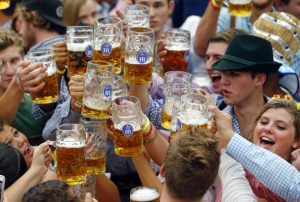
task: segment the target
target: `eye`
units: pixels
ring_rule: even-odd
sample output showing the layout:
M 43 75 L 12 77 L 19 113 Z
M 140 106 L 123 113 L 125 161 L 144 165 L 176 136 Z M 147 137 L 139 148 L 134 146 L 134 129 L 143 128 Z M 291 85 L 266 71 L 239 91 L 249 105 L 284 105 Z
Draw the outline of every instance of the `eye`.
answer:
M 153 6 L 154 8 L 158 8 L 163 7 L 163 3 L 161 2 L 155 2 Z
M 19 63 L 18 62 L 22 59 L 20 58 L 15 58 L 11 59 L 10 63 L 13 64 Z
M 205 56 L 205 61 L 208 61 L 210 58 L 210 56 L 208 55 Z
M 13 135 L 15 137 L 17 137 L 19 134 L 20 133 L 16 130 L 14 130 Z
M 277 128 L 280 130 L 285 130 L 287 128 L 285 126 L 281 125 L 277 125 Z

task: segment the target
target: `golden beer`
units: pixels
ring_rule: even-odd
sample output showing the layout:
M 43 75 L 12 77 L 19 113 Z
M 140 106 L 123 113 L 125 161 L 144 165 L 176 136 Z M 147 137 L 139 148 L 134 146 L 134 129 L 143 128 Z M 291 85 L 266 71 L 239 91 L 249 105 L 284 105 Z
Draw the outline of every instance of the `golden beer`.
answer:
M 92 58 L 93 54 L 92 46 L 89 44 L 85 43 L 83 44 L 69 44 L 68 47 L 68 77 L 70 77 L 74 75 L 82 75 L 86 72 L 87 66 L 88 60 L 89 62 Z
M 171 101 L 166 101 L 166 102 L 162 110 L 162 115 L 161 126 L 168 130 L 171 130 L 172 112 L 173 103 L 169 102 Z
M 250 16 L 252 11 L 252 0 L 229 0 L 229 13 L 234 16 L 239 16 L 241 17 Z
M 116 74 L 120 74 L 121 72 L 121 62 L 122 56 L 121 58 L 122 48 L 120 44 L 119 46 L 113 47 L 110 53 L 109 54 L 105 54 L 100 50 L 96 50 L 94 51 L 93 60 L 97 60 L 109 62 L 113 63 L 115 65 L 114 69 L 114 73 Z
M 91 157 L 89 156 L 87 160 L 87 173 L 90 174 L 95 174 L 104 173 L 106 169 L 106 154 L 101 152 L 102 151 L 99 151 Z
M 110 113 L 110 103 L 105 102 L 98 99 L 94 99 L 91 97 L 87 98 L 85 98 L 83 103 L 84 103 L 82 107 L 81 114 L 85 117 L 86 117 L 94 119 L 106 119 L 111 116 Z
M 57 162 L 57 170 L 58 178 L 61 180 L 65 181 L 67 184 L 72 185 L 81 184 L 86 182 L 86 162 L 84 154 L 85 150 L 85 145 L 74 147 L 75 146 L 69 144 L 68 147 L 59 146 L 58 145 L 56 150 Z
M 0 9 L 5 9 L 9 7 L 10 5 L 10 0 L 0 0 Z
M 131 190 L 130 197 L 130 202 L 158 202 L 160 201 L 159 196 L 160 198 L 160 195 L 158 191 L 155 187 L 146 187 L 142 186 L 140 187 L 134 188 Z
M 134 131 L 131 136 L 128 137 L 124 135 L 124 133 L 119 129 L 115 129 L 114 136 L 114 143 L 115 147 L 114 149 L 116 154 L 120 156 L 127 157 L 136 156 L 143 152 L 143 135 L 141 131 Z
M 151 62 L 144 63 L 142 64 L 135 61 L 130 61 L 126 59 L 125 61 L 124 74 L 124 78 L 127 83 L 144 84 L 148 83 L 148 82 L 152 81 L 152 72 L 153 64 L 152 59 L 150 60 Z
M 182 71 L 187 72 L 188 70 L 189 50 L 187 49 L 183 49 L 181 50 L 177 49 L 177 50 L 165 48 L 167 49 L 167 53 L 165 57 L 165 60 L 162 65 L 163 65 L 163 72 L 165 73 L 169 71 Z
M 52 72 L 52 75 L 45 78 L 44 83 L 45 81 L 45 85 L 43 89 L 38 92 L 30 94 L 34 103 L 41 104 L 46 104 L 53 103 L 57 101 L 59 97 L 59 88 L 57 74 Z

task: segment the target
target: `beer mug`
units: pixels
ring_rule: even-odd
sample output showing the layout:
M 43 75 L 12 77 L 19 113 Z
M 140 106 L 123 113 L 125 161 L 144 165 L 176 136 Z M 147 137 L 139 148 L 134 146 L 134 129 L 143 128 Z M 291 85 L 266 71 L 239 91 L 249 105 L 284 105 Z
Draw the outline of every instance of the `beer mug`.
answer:
M 126 83 L 124 82 L 122 77 L 120 76 L 115 76 L 114 78 L 112 90 L 112 100 L 113 100 L 119 97 L 126 96 L 127 96 L 128 92 L 128 88 Z
M 92 119 L 83 117 L 80 119 L 80 123 L 84 126 L 85 130 L 88 135 L 89 138 L 92 138 L 91 143 L 92 141 L 92 145 L 87 145 L 86 150 L 87 172 L 87 174 L 95 174 L 104 173 L 106 168 L 106 153 L 107 131 L 107 124 L 106 120 L 102 120 Z
M 136 4 L 137 5 L 129 5 L 125 7 L 125 18 L 128 24 L 128 28 L 135 27 L 144 27 L 149 28 L 150 26 L 150 8 L 144 5 L 140 5 Z
M 209 103 L 208 99 L 204 96 L 198 93 L 188 93 L 190 94 L 183 95 L 180 102 L 174 106 L 173 110 L 174 110 L 172 121 L 172 126 L 174 131 L 182 130 L 186 130 L 189 124 L 190 125 L 194 125 L 204 128 L 202 129 L 207 129 L 209 119 L 210 115 L 209 107 Z
M 146 84 L 152 80 L 153 57 L 154 53 L 154 33 L 151 28 L 133 27 L 128 30 L 127 35 L 125 51 L 125 61 L 124 74 L 124 78 L 127 83 Z
M 138 187 L 132 188 L 130 192 L 130 202 L 159 202 L 160 200 L 160 194 L 157 188 L 153 187 L 140 186 Z
M 123 35 L 122 28 L 122 24 L 121 20 L 117 17 L 103 17 L 98 19 L 95 26 L 94 41 L 94 54 L 93 59 L 96 60 L 100 60 L 110 62 L 114 64 L 115 66 L 115 74 L 120 74 L 121 72 L 121 61 L 122 45 Z
M 141 123 L 142 115 L 140 102 L 138 98 L 131 96 L 126 96 L 117 98 L 113 101 L 112 108 L 112 116 L 115 130 L 114 135 L 114 149 L 116 154 L 120 156 L 127 157 L 134 156 L 138 155 L 143 152 L 143 135 L 141 131 Z
M 0 10 L 3 9 L 7 9 L 10 5 L 10 0 L 0 0 Z
M 59 97 L 59 87 L 57 75 L 56 70 L 57 70 L 56 65 L 54 58 L 54 53 L 52 49 L 41 49 L 34 51 L 30 51 L 27 55 L 26 59 L 30 60 L 33 63 L 43 63 L 43 65 L 47 67 L 47 73 L 48 75 L 45 80 L 44 79 L 45 84 L 44 88 L 38 92 L 30 94 L 32 98 L 32 101 L 37 104 L 48 104 L 53 103 L 57 101 Z
M 173 28 L 168 30 L 167 33 L 166 43 L 167 43 L 165 47 L 167 51 L 167 53 L 165 57 L 165 61 L 162 64 L 164 73 L 170 71 L 174 71 L 174 70 L 187 72 L 188 70 L 189 56 L 190 40 L 191 36 L 189 31 L 186 30 Z
M 113 76 L 112 70 L 114 65 L 110 63 L 102 61 L 88 61 L 87 73 L 85 75 L 85 80 L 83 100 L 83 104 L 82 108 L 81 113 L 84 117 L 95 119 L 107 119 L 110 115 L 110 110 L 112 94 Z
M 68 26 L 67 28 L 67 32 L 66 36 L 67 40 L 68 60 L 68 77 L 70 77 L 74 75 L 81 75 L 85 73 L 86 71 L 88 61 L 92 60 L 93 54 L 93 27 L 91 26 Z
M 165 73 L 164 78 L 164 82 L 166 85 L 170 83 L 185 82 L 189 83 L 190 85 L 192 82 L 192 75 L 190 73 L 181 71 L 169 71 Z
M 166 129 L 169 130 L 173 129 L 172 128 L 172 121 L 173 107 L 175 103 L 180 101 L 182 96 L 191 92 L 192 88 L 191 89 L 191 84 L 187 82 L 179 82 L 181 81 L 177 82 L 165 84 L 163 92 L 164 92 L 165 99 L 163 108 L 162 109 L 162 115 L 161 126 Z
M 250 16 L 252 12 L 252 0 L 229 0 L 228 5 L 229 13 L 234 16 L 238 16 L 243 17 Z
M 85 156 L 86 142 L 86 134 L 83 125 L 79 124 L 63 124 L 58 127 L 56 131 L 56 151 L 57 167 L 57 171 L 58 179 L 65 181 L 67 184 L 72 185 L 81 184 L 86 182 L 86 169 L 87 169 Z

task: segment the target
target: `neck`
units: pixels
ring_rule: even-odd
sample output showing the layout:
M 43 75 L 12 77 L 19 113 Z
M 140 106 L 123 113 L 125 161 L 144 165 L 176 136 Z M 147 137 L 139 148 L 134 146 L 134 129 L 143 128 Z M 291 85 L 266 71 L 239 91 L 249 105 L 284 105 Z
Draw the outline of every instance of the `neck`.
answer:
M 36 44 L 40 43 L 46 40 L 54 37 L 60 35 L 56 32 L 54 31 L 44 30 L 46 29 L 41 29 L 37 28 L 35 34 Z
M 155 32 L 155 42 L 158 42 L 156 41 L 160 40 L 161 35 L 163 34 L 163 30 L 159 31 L 161 32 Z
M 171 196 L 170 195 L 165 184 L 164 183 L 163 188 L 161 195 L 160 201 L 163 202 L 191 202 L 191 201 L 179 199 L 177 199 Z M 201 202 L 200 199 L 199 202 Z
M 0 12 L 0 25 L 2 25 L 8 21 L 8 20 L 12 19 L 12 16 L 8 16 L 6 15 L 2 12 Z
M 265 103 L 264 102 L 263 94 L 262 90 L 260 91 L 255 92 L 242 103 L 237 105 L 234 105 L 234 112 L 239 124 L 240 131 L 243 137 L 244 137 L 248 138 L 250 133 L 251 128 L 257 115 Z
M 272 11 L 273 1 L 272 1 L 266 5 L 262 6 L 256 5 L 258 6 L 253 5 L 252 7 L 251 22 L 252 24 L 259 18 L 261 14 L 268 12 L 271 12 Z
M 271 73 L 268 78 L 264 85 L 264 90 L 263 90 L 265 95 L 269 97 L 271 97 L 275 94 L 279 94 L 281 96 L 286 95 L 286 94 L 280 87 L 278 83 L 279 81 L 279 75 L 276 73 Z

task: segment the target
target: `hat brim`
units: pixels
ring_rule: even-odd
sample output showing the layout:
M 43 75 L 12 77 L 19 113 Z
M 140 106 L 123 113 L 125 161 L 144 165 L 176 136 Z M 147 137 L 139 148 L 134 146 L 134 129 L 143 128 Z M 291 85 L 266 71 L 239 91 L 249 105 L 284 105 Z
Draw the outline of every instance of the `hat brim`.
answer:
M 50 16 L 44 14 L 40 14 L 40 15 L 52 23 L 60 27 L 65 28 L 66 28 L 66 27 L 65 23 L 61 20 L 59 20 L 56 18 L 54 18 Z
M 277 72 L 279 67 L 281 66 L 281 63 L 273 62 L 266 62 L 256 63 L 252 65 L 246 65 L 243 63 L 232 60 L 221 58 L 221 59 L 214 63 L 212 67 L 213 70 L 226 71 L 242 71 L 259 72 L 263 72 L 268 73 Z

